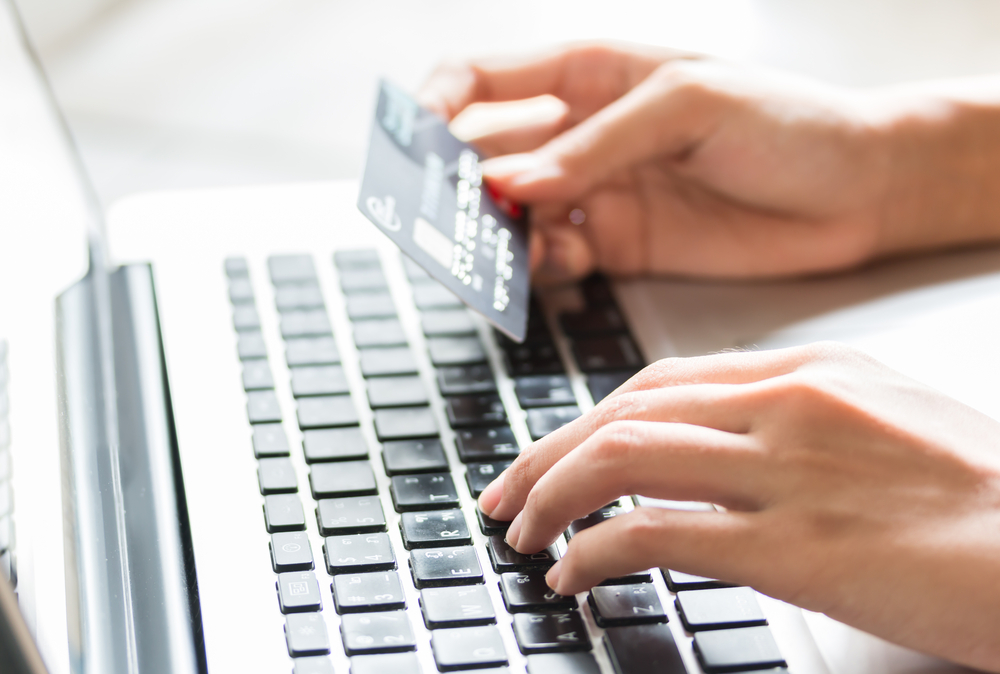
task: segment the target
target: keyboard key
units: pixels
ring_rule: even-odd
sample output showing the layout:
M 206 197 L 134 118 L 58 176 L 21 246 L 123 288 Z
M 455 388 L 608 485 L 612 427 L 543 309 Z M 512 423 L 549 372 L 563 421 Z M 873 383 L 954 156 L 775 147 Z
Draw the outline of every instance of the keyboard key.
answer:
M 275 301 L 278 311 L 282 312 L 294 310 L 324 308 L 323 296 L 318 285 L 312 283 L 308 284 L 284 285 L 275 289 Z
M 387 290 L 388 286 L 381 268 L 373 266 L 366 268 L 344 269 L 340 271 L 339 277 L 341 289 L 345 295 L 349 295 Z
M 355 656 L 350 659 L 350 674 L 423 674 L 418 657 L 415 653 L 406 652 L 374 655 L 363 655 Z
M 355 573 L 396 569 L 396 562 L 388 534 L 380 532 L 376 533 L 335 536 L 327 537 L 324 542 L 324 553 L 328 572 L 332 575 L 343 573 Z
M 575 611 L 548 613 L 518 613 L 513 615 L 513 626 L 516 639 L 521 652 L 525 654 L 573 651 L 590 651 L 590 641 L 586 627 L 579 613 Z
M 229 295 L 231 303 L 235 305 L 250 304 L 254 303 L 254 296 L 252 284 L 248 277 L 242 278 L 234 278 L 229 281 Z
M 508 371 L 512 377 L 531 375 L 558 374 L 564 373 L 565 369 L 562 363 L 554 343 L 540 343 L 519 345 L 505 350 L 505 356 L 507 363 Z
M 482 492 L 500 473 L 511 465 L 512 461 L 506 461 L 502 462 L 482 463 L 472 463 L 467 466 L 466 477 L 467 484 L 473 497 L 477 499 Z
M 451 309 L 426 311 L 421 314 L 421 327 L 426 337 L 435 337 L 469 335 L 474 335 L 476 331 L 476 325 L 470 313 L 464 309 Z
M 463 308 L 464 305 L 460 299 L 446 287 L 436 282 L 434 283 L 426 283 L 413 286 L 413 293 L 414 303 L 418 309 L 422 310 L 452 308 Z
M 610 283 L 607 278 L 600 274 L 595 273 L 580 282 L 579 287 L 585 299 L 587 307 L 597 307 L 609 304 L 614 304 L 615 300 Z
M 610 578 L 606 579 L 599 584 L 602 586 L 624 585 L 646 583 L 652 583 L 652 575 L 647 572 L 639 572 L 623 576 Z
M 405 608 L 405 600 L 399 578 L 395 570 L 363 573 L 334 575 L 332 587 L 336 609 L 339 614 L 360 612 L 385 611 Z
M 295 471 L 290 459 L 286 457 L 261 458 L 258 463 L 258 479 L 261 494 L 291 493 L 297 491 L 297 481 Z
M 404 547 L 408 550 L 418 548 L 464 545 L 472 545 L 471 534 L 461 510 L 457 509 L 416 512 L 403 512 L 400 524 Z
M 310 570 L 314 568 L 314 563 L 311 548 L 307 534 L 299 532 L 272 533 L 269 545 L 273 570 L 277 573 Z
M 273 390 L 267 390 L 263 391 L 251 391 L 247 393 L 247 407 L 248 417 L 251 424 L 273 422 L 277 422 L 281 421 L 281 412 L 278 400 Z
M 559 322 L 566 334 L 572 338 L 606 335 L 610 335 L 627 332 L 627 326 L 621 313 L 614 304 L 607 304 L 603 306 L 589 308 L 580 312 L 566 313 L 559 316 Z
M 336 674 L 333 664 L 329 657 L 323 655 L 319 656 L 314 656 L 295 658 L 293 661 L 293 674 Z
M 618 371 L 595 373 L 587 376 L 587 385 L 595 404 L 601 401 L 631 378 L 636 373 L 630 369 L 625 371 Z
M 427 347 L 432 364 L 436 367 L 441 367 L 478 364 L 486 362 L 486 354 L 478 336 L 457 336 L 455 337 L 431 337 L 427 339 Z
M 372 408 L 376 408 L 427 405 L 429 400 L 425 386 L 419 376 L 394 376 L 372 378 L 367 381 L 369 403 Z
M 284 339 L 312 336 L 324 336 L 332 334 L 332 328 L 326 311 L 322 309 L 289 311 L 280 315 L 280 329 Z
M 313 612 L 314 613 L 299 613 L 286 616 L 285 631 L 286 642 L 289 654 L 292 657 L 330 653 L 330 646 L 329 637 L 322 614 Z
M 691 632 L 705 630 L 766 625 L 767 621 L 757 601 L 755 591 L 747 587 L 721 588 L 683 591 L 676 594 L 676 605 L 685 628 Z
M 324 366 L 294 367 L 290 368 L 291 376 L 291 387 L 293 395 L 297 397 L 346 394 L 350 391 L 349 385 L 343 369 L 340 365 L 328 365 Z
M 340 356 L 335 340 L 331 337 L 309 337 L 305 338 L 290 339 L 285 341 L 286 361 L 289 367 L 313 365 L 335 364 L 340 363 Z
M 381 262 L 378 252 L 374 249 L 350 249 L 336 251 L 333 256 L 334 265 L 340 270 L 364 269 L 373 267 L 380 268 Z
M 481 426 L 494 426 L 507 422 L 506 412 L 502 402 L 497 394 L 486 394 L 475 396 L 454 396 L 446 399 L 446 411 L 449 423 L 454 428 L 463 428 Z
M 291 453 L 283 427 L 280 423 L 264 423 L 253 425 L 252 443 L 254 448 L 255 457 L 259 458 L 273 456 L 287 456 Z
M 258 330 L 248 330 L 238 334 L 237 350 L 240 359 L 242 360 L 267 358 L 267 348 L 262 333 Z
M 416 646 L 416 641 L 407 615 L 403 610 L 372 613 L 346 614 L 342 616 L 341 633 L 346 653 L 350 656 L 368 653 L 384 653 L 414 650 Z
M 439 434 L 437 422 L 429 407 L 410 407 L 406 408 L 388 408 L 374 410 L 374 418 L 376 434 L 380 441 L 435 437 Z
M 530 409 L 526 411 L 526 420 L 530 434 L 533 440 L 537 440 L 571 422 L 581 416 L 581 410 L 575 404 L 570 406 L 550 407 Z
M 499 427 L 456 431 L 456 444 L 460 460 L 465 463 L 504 460 L 512 460 L 521 452 L 512 430 L 508 425 Z
M 274 388 L 274 381 L 267 360 L 263 359 L 243 360 L 243 370 L 242 374 L 243 386 L 246 391 L 272 389 Z
M 440 440 L 430 439 L 428 440 L 414 440 L 392 441 L 384 443 L 382 450 L 382 458 L 386 473 L 390 476 L 410 473 L 445 472 L 450 468 Z
M 544 572 L 537 571 L 528 573 L 509 572 L 501 575 L 500 587 L 506 608 L 510 613 L 529 612 L 563 611 L 577 608 L 577 602 L 575 596 L 564 596 L 558 594 L 548 586 L 545 580 Z
M 625 334 L 611 337 L 600 337 L 579 339 L 573 343 L 573 354 L 581 370 L 586 373 L 608 370 L 630 370 L 637 371 L 644 366 L 644 360 L 630 337 Z
M 391 348 L 375 348 L 359 350 L 361 372 L 366 377 L 416 374 L 418 370 L 415 358 L 409 347 L 393 347 Z
M 237 305 L 233 307 L 233 320 L 234 328 L 238 331 L 260 330 L 260 321 L 258 312 L 254 305 Z
M 447 548 L 419 549 L 411 551 L 409 563 L 412 577 L 417 588 L 438 587 L 468 584 L 479 584 L 484 582 L 483 573 L 474 547 L 469 546 Z
M 249 273 L 249 268 L 246 259 L 241 257 L 231 257 L 224 260 L 224 267 L 227 277 L 231 278 L 246 277 Z
M 673 592 L 679 592 L 685 590 L 708 589 L 728 586 L 724 582 L 709 578 L 680 572 L 674 570 L 664 569 L 660 569 L 668 588 Z
M 341 426 L 350 426 L 357 425 L 360 420 L 350 395 L 341 395 L 339 396 L 329 396 L 302 398 L 298 400 L 298 406 L 297 415 L 300 428 L 304 430 L 308 429 Z
M 328 499 L 320 500 L 317 505 L 317 520 L 320 532 L 324 536 L 367 533 L 386 531 L 386 521 L 379 499 L 374 497 L 351 497 L 347 498 Z
M 611 518 L 625 514 L 625 509 L 615 506 L 603 508 L 583 518 L 577 519 L 570 524 L 566 531 L 566 538 L 570 539 L 579 532 L 596 525 Z
M 307 430 L 303 432 L 303 446 L 305 458 L 308 463 L 327 461 L 338 461 L 367 458 L 369 453 L 367 442 L 359 427 Z
M 354 341 L 358 348 L 398 346 L 404 346 L 408 343 L 401 324 L 397 318 L 385 318 L 360 321 L 353 322 Z
M 785 666 L 785 661 L 768 627 L 760 626 L 695 633 L 694 637 L 694 650 L 705 671 L 710 674 L 721 672 L 738 672 Z
M 532 570 L 543 570 L 552 566 L 559 557 L 559 553 L 554 545 L 537 553 L 523 554 L 516 551 L 508 545 L 504 539 L 504 534 L 497 534 L 489 537 L 487 544 L 487 550 L 494 570 L 498 573 Z
M 496 622 L 496 617 L 488 591 L 482 585 L 428 588 L 420 591 L 420 604 L 425 623 L 429 629 L 491 624 Z
M 385 291 L 360 294 L 354 294 L 346 297 L 346 310 L 349 317 L 352 321 L 372 318 L 395 317 L 397 313 L 391 295 Z
M 316 280 L 316 271 L 311 255 L 275 255 L 268 258 L 268 267 L 271 280 L 274 285 L 293 284 Z
M 605 632 L 605 643 L 615 674 L 646 674 L 654 671 L 660 674 L 686 674 L 686 670 L 669 626 L 664 623 L 655 624 L 607 628 Z
M 282 613 L 290 613 L 321 610 L 321 597 L 318 583 L 312 570 L 304 572 L 291 572 L 278 574 L 277 584 L 280 606 Z
M 589 594 L 589 601 L 595 620 L 599 626 L 603 627 L 665 622 L 668 620 L 653 585 L 649 583 L 643 584 L 604 586 L 594 587 Z
M 585 652 L 569 652 L 567 653 L 557 653 L 535 654 L 527 656 L 527 674 L 600 674 L 600 669 L 593 655 Z
M 510 521 L 505 521 L 495 520 L 485 515 L 477 507 L 476 512 L 481 532 L 488 537 L 497 534 L 504 534 L 510 526 Z
M 459 499 L 456 488 L 451 476 L 446 473 L 423 474 L 395 476 L 391 478 L 390 491 L 396 512 L 454 508 L 459 506 Z
M 465 627 L 435 630 L 431 636 L 431 646 L 438 669 L 443 672 L 465 669 L 474 669 L 504 666 L 508 661 L 500 632 L 494 625 L 473 627 Z
M 558 406 L 576 403 L 576 398 L 567 375 L 537 375 L 520 377 L 515 380 L 515 391 L 520 405 L 524 408 L 551 406 Z
M 362 461 L 346 461 L 326 463 L 316 463 L 311 466 L 309 479 L 313 496 L 317 499 L 332 497 L 361 496 L 372 495 L 377 492 L 375 477 L 370 464 L 366 459 Z
M 272 533 L 291 531 L 300 531 L 305 529 L 305 518 L 301 503 L 296 494 L 277 494 L 264 496 L 264 513 L 267 532 Z
M 441 368 L 437 370 L 438 387 L 442 395 L 446 396 L 496 392 L 497 388 L 495 379 L 491 370 L 488 365 L 472 365 Z

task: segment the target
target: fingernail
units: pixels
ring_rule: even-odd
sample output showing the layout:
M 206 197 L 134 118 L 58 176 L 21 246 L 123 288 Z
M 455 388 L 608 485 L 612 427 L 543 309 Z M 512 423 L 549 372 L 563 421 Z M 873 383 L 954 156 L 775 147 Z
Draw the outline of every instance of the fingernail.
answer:
M 521 532 L 523 511 L 514 518 L 509 527 L 505 539 L 508 545 L 516 550 L 519 537 Z
M 488 178 L 495 179 L 506 179 L 516 175 L 537 170 L 540 165 L 539 157 L 533 153 L 517 153 L 489 159 L 482 162 L 483 175 Z
M 501 473 L 495 480 L 488 485 L 481 494 L 478 500 L 478 504 L 480 509 L 485 515 L 490 516 L 497 507 L 502 497 L 503 491 L 504 473 Z
M 546 575 L 546 582 L 550 588 L 559 594 L 559 582 L 561 571 L 562 560 L 559 560 L 550 568 Z

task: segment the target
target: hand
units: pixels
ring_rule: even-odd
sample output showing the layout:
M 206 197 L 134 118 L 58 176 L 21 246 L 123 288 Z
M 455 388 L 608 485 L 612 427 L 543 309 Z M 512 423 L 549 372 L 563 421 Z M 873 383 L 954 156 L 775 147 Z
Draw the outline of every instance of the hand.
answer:
M 682 52 L 619 46 L 574 46 L 534 58 L 494 60 L 440 67 L 419 93 L 420 102 L 450 119 L 474 102 L 509 101 L 550 94 L 566 103 L 561 118 L 497 133 L 475 141 L 489 154 L 506 155 L 484 162 L 484 174 L 501 192 L 532 207 L 532 257 L 536 281 L 558 281 L 585 275 L 596 268 L 615 274 L 660 273 L 716 277 L 766 277 L 837 270 L 887 254 L 995 238 L 1000 234 L 1000 201 L 987 196 L 1000 190 L 1000 103 L 985 104 L 980 86 L 974 105 L 962 107 L 960 94 L 927 95 L 901 90 L 850 91 Z
M 493 518 L 512 521 L 507 540 L 521 553 L 534 553 L 551 544 L 571 522 L 626 494 L 715 503 L 725 511 L 693 512 L 640 508 L 579 533 L 546 578 L 554 590 L 568 596 L 608 579 L 658 566 L 729 581 L 829 616 L 908 647 L 991 671 L 1000 671 L 1000 499 L 1000 426 L 997 422 L 846 347 L 833 343 L 791 349 L 664 360 L 648 367 L 584 416 L 527 448 L 480 497 L 480 508 Z

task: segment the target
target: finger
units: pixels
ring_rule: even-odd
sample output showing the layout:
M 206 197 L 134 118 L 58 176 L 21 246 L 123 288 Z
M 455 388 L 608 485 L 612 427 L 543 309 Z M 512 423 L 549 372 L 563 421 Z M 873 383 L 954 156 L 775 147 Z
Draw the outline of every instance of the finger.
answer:
M 489 157 L 528 152 L 540 147 L 570 127 L 568 115 L 565 111 L 560 115 L 553 118 L 514 126 L 468 139 Z
M 716 503 L 731 509 L 756 509 L 768 496 L 768 485 L 775 473 L 764 466 L 764 455 L 750 436 L 685 424 L 633 421 L 620 421 L 606 426 L 557 462 L 538 480 L 529 493 L 523 510 L 513 522 L 506 541 L 520 552 L 530 554 L 546 548 L 576 519 L 584 517 L 623 495 L 635 494 L 672 500 Z
M 741 584 L 747 581 L 747 571 L 753 569 L 748 556 L 759 557 L 763 544 L 754 514 L 676 511 L 656 508 L 638 508 L 633 512 L 614 518 L 583 531 L 573 537 L 564 556 L 548 573 L 547 582 L 559 594 L 570 596 L 590 589 L 604 580 L 660 567 Z
M 532 278 L 533 285 L 541 287 L 559 284 L 584 277 L 595 269 L 595 256 L 589 240 L 579 228 L 567 222 L 566 224 L 533 226 L 539 240 L 538 266 Z

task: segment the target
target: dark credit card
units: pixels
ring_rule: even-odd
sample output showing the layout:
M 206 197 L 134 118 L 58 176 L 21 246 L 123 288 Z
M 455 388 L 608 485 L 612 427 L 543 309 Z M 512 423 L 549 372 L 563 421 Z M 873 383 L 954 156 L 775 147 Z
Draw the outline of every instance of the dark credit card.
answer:
M 526 330 L 530 285 L 527 248 L 527 224 L 523 217 L 513 218 L 494 201 L 483 183 L 478 150 L 453 136 L 442 118 L 420 107 L 409 95 L 388 83 L 382 81 L 366 166 L 357 207 L 409 256 L 468 305 L 517 342 L 523 341 Z

